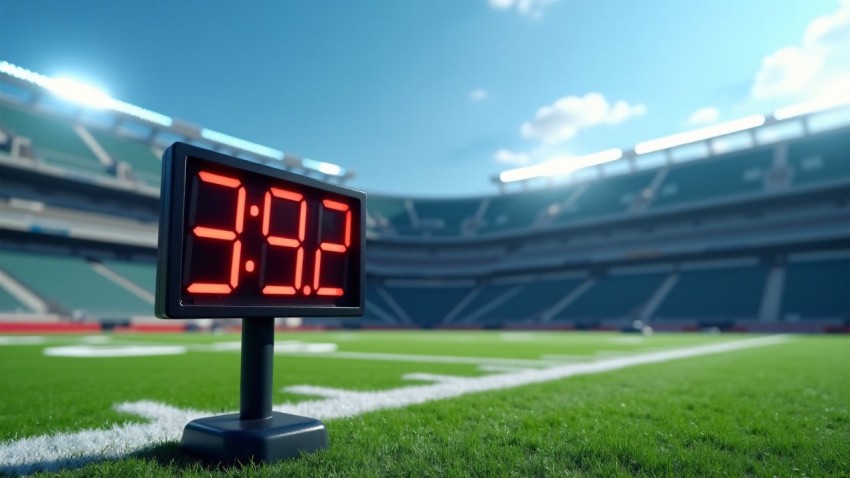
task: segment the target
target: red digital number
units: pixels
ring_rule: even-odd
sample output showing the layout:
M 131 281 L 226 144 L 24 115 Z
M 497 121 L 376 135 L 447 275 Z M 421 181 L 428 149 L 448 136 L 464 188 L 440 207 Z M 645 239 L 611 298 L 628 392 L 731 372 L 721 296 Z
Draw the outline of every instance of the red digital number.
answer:
M 267 285 L 262 289 L 262 293 L 268 295 L 295 295 L 300 288 L 301 290 L 304 256 L 304 250 L 301 245 L 305 238 L 307 205 L 302 194 L 277 188 L 271 188 L 265 194 L 262 232 L 267 239 L 268 245 L 273 246 L 297 249 L 296 264 L 294 279 L 294 285 Z M 299 203 L 299 214 L 298 235 L 297 239 L 270 235 L 270 222 L 272 202 L 273 198 L 291 201 Z M 304 292 L 309 294 L 308 290 Z
M 202 238 L 227 241 L 233 241 L 230 278 L 229 283 L 200 283 L 196 282 L 189 285 L 187 290 L 192 293 L 205 294 L 229 294 L 237 287 L 239 280 L 239 269 L 241 253 L 241 242 L 237 236 L 242 233 L 244 221 L 244 207 L 246 199 L 246 191 L 238 179 L 228 177 L 204 171 L 200 171 L 198 176 L 202 182 L 237 190 L 237 200 L 234 230 L 227 230 L 196 226 L 192 232 L 198 238 Z
M 321 283 L 320 278 L 321 274 L 322 252 L 333 253 L 345 253 L 350 245 L 351 235 L 351 211 L 347 204 L 325 199 L 322 203 L 325 208 L 331 210 L 338 211 L 345 214 L 345 222 L 343 243 L 338 243 L 322 242 L 316 252 L 315 258 L 314 277 L 314 285 L 317 295 L 332 296 L 342 296 L 344 292 L 343 288 L 331 287 L 321 287 Z

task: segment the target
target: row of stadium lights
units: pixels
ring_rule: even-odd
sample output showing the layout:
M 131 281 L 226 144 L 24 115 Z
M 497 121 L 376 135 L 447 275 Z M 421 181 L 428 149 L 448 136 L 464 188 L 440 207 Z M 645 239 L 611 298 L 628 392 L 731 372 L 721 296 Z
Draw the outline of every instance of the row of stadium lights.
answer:
M 503 184 L 540 178 L 564 176 L 585 168 L 618 160 L 624 157 L 624 151 L 618 147 L 582 156 L 558 158 L 530 166 L 507 170 L 500 173 L 497 179 Z M 639 143 L 632 149 L 636 155 L 644 155 L 760 127 L 766 123 L 767 117 L 761 114 L 757 114 L 738 119 Z M 774 121 L 781 121 L 849 104 L 850 98 L 842 98 L 838 100 L 824 100 L 805 102 L 778 109 L 772 114 Z
M 51 78 L 4 61 L 0 61 L 0 72 L 41 87 L 66 100 L 91 108 L 117 111 L 166 128 L 173 126 L 172 118 L 113 98 L 97 89 L 74 80 L 63 78 Z M 539 178 L 565 176 L 582 169 L 622 159 L 625 152 L 617 147 L 586 155 L 554 159 L 530 166 L 507 170 L 500 173 L 497 179 L 503 184 Z M 764 126 L 767 119 L 764 115 L 758 114 L 722 123 L 639 143 L 632 149 L 636 155 L 643 155 Z M 284 159 L 285 153 L 279 150 L 245 140 L 203 127 L 199 133 L 203 139 L 280 161 Z M 797 104 L 775 110 L 773 120 L 781 121 L 850 103 L 846 97 L 839 101 L 816 101 Z M 344 177 L 347 171 L 336 164 L 304 158 L 300 161 L 302 166 L 329 176 Z
M 173 119 L 165 115 L 114 99 L 98 89 L 75 80 L 66 78 L 51 78 L 5 61 L 0 61 L 0 73 L 13 77 L 38 86 L 65 100 L 93 109 L 116 111 L 162 127 L 169 128 L 174 124 Z M 285 152 L 242 139 L 203 127 L 199 133 L 203 139 L 279 161 L 284 160 Z M 340 177 L 346 176 L 345 168 L 332 163 L 304 158 L 300 161 L 304 168 L 313 170 L 329 176 Z

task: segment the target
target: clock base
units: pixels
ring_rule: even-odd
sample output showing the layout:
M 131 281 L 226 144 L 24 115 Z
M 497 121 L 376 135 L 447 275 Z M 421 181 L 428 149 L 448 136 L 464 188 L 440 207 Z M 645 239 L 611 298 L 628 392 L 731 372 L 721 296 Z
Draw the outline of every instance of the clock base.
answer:
M 241 420 L 239 414 L 230 414 L 203 418 L 191 421 L 184 429 L 181 446 L 186 452 L 207 462 L 226 464 L 257 462 L 271 463 L 328 448 L 328 438 L 324 424 L 317 419 L 282 413 L 274 412 L 268 418 L 249 420 Z

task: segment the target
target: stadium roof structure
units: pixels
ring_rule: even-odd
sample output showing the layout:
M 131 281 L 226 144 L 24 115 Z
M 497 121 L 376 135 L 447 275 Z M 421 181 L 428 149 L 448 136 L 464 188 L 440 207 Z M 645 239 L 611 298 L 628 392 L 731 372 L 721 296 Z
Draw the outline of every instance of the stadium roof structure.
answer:
M 758 114 L 642 142 L 627 150 L 615 148 L 580 156 L 559 157 L 538 164 L 505 170 L 490 179 L 504 191 L 508 184 L 518 184 L 526 190 L 531 183 L 542 180 L 545 184 L 551 184 L 555 178 L 566 178 L 568 182 L 574 179 L 572 175 L 578 171 L 589 172 L 596 177 L 604 177 L 608 174 L 604 165 L 618 161 L 629 172 L 641 170 L 640 164 L 644 158 L 655 156 L 652 161 L 653 165 L 660 163 L 668 165 L 677 160 L 677 152 L 689 148 L 689 159 L 697 157 L 709 157 L 735 150 L 775 141 L 784 133 L 776 133 L 788 126 L 804 135 L 810 132 L 809 118 L 817 114 L 843 110 L 850 105 L 850 97 L 844 96 L 839 98 L 828 98 L 795 104 L 778 109 L 770 115 Z M 738 146 L 723 141 L 739 135 L 745 144 Z
M 0 96 L 20 99 L 21 92 L 29 104 L 38 104 L 50 97 L 57 97 L 82 109 L 110 113 L 115 119 L 112 126 L 115 130 L 141 130 L 149 143 L 165 146 L 176 140 L 197 144 L 218 151 L 252 159 L 264 163 L 310 175 L 314 174 L 327 181 L 343 183 L 355 176 L 354 172 L 334 163 L 316 160 L 283 151 L 200 126 L 112 98 L 107 94 L 93 87 L 68 78 L 52 78 L 5 61 L 0 61 L 0 79 L 5 83 L 19 87 L 18 95 L 10 95 L 8 91 L 0 91 Z

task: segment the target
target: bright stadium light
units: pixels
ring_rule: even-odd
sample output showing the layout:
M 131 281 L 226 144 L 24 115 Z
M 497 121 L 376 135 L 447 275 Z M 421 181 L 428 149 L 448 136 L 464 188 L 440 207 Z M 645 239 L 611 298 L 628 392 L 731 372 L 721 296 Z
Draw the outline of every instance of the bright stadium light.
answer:
M 499 180 L 504 183 L 520 181 L 541 177 L 553 177 L 567 175 L 584 168 L 617 160 L 623 157 L 623 151 L 618 148 L 614 148 L 582 156 L 553 159 L 536 165 L 519 168 L 503 171 L 499 176 Z
M 63 99 L 95 109 L 105 109 L 111 107 L 114 101 L 107 93 L 95 87 L 71 78 L 60 77 L 51 79 L 47 84 L 47 89 Z
M 88 107 L 98 109 L 111 109 L 140 119 L 167 127 L 171 126 L 172 121 L 170 117 L 127 103 L 113 99 L 107 94 L 99 89 L 70 78 L 51 78 L 5 61 L 0 61 L 0 73 L 37 85 L 66 100 Z
M 284 155 L 282 151 L 255 143 L 228 135 L 227 134 L 204 128 L 201 132 L 201 136 L 205 139 L 223 144 L 264 156 L 279 160 L 283 159 Z
M 756 114 L 735 120 L 677 134 L 643 142 L 637 144 L 634 149 L 636 154 L 644 154 L 651 153 L 679 146 L 712 138 L 718 136 L 726 135 L 742 131 L 760 126 L 764 124 L 766 119 L 764 115 Z
M 325 174 L 333 176 L 343 176 L 345 173 L 345 169 L 338 165 L 326 162 L 313 160 L 308 158 L 303 158 L 302 163 L 305 167 L 316 170 Z
M 803 102 L 777 109 L 773 115 L 776 120 L 780 121 L 796 117 L 850 104 L 850 95 L 836 99 L 833 98 Z

